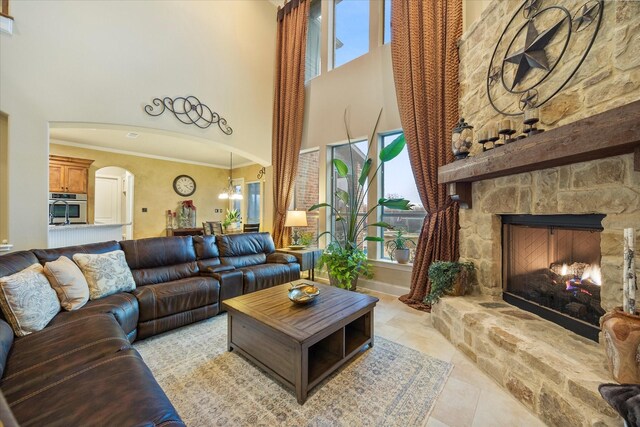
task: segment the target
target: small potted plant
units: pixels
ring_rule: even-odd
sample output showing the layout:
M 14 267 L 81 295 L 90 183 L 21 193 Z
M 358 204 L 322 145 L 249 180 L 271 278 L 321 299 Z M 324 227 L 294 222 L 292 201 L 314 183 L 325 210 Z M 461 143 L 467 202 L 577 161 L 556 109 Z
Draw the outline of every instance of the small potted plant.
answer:
M 441 297 L 445 295 L 458 296 L 464 295 L 475 271 L 474 263 L 468 262 L 435 261 L 429 266 L 428 274 L 431 284 L 431 291 L 425 298 L 425 303 L 432 304 L 437 303 Z
M 331 285 L 349 290 L 355 291 L 357 286 L 358 277 L 362 276 L 369 279 L 373 277 L 372 267 L 369 262 L 366 253 L 360 249 L 355 250 L 342 247 L 338 242 L 334 241 L 329 244 L 320 257 L 318 261 L 318 268 L 322 268 L 326 267 Z
M 408 244 L 412 244 L 415 248 L 415 242 L 411 239 L 405 236 L 406 230 L 402 229 L 395 229 L 395 236 L 384 244 L 392 260 L 396 260 L 400 264 L 407 264 L 410 259 L 410 249 L 408 248 Z
M 232 224 L 238 224 L 241 220 L 240 212 L 236 209 L 231 209 L 230 211 L 228 208 L 224 219 L 222 223 L 222 225 L 226 234 L 228 227 Z

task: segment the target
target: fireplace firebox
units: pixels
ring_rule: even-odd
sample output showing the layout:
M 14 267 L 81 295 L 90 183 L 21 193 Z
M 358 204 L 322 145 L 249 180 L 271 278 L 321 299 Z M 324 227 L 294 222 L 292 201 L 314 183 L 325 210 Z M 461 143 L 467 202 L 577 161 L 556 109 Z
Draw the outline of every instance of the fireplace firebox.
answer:
M 605 313 L 601 306 L 600 295 L 601 280 L 600 271 L 600 240 L 604 215 L 503 215 L 503 299 L 507 302 L 538 315 L 585 337 L 597 341 L 599 330 L 599 318 Z

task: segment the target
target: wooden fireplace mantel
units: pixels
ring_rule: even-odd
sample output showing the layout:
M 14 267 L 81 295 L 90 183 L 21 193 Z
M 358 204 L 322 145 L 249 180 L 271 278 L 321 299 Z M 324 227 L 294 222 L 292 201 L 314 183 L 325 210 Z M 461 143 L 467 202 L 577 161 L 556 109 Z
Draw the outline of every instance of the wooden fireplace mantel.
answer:
M 471 208 L 471 182 L 560 166 L 635 152 L 634 167 L 636 171 L 640 171 L 640 100 L 607 111 L 494 149 L 439 167 L 438 180 L 440 184 L 448 184 L 448 191 L 454 200 L 459 201 L 462 207 Z

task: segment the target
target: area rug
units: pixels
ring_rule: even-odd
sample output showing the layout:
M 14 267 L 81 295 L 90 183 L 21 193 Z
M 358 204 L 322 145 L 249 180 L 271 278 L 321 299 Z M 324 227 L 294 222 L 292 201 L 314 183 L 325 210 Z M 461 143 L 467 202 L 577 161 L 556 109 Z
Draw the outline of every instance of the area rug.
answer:
M 226 351 L 227 315 L 220 315 L 213 318 L 136 343 L 135 348 L 139 351 L 180 415 L 188 426 L 418 426 L 425 424 L 433 406 L 449 375 L 453 365 L 377 336 L 373 348 L 364 352 L 313 389 L 304 405 L 299 405 L 293 392 L 285 388 L 243 357 Z

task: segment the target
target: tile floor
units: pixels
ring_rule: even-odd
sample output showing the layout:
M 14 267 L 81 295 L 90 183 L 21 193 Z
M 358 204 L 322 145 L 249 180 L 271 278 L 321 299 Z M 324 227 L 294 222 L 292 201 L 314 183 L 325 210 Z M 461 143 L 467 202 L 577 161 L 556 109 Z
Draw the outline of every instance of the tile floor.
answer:
M 518 401 L 499 386 L 462 353 L 458 350 L 432 326 L 430 314 L 415 310 L 398 301 L 397 297 L 372 291 L 362 290 L 381 299 L 375 310 L 375 334 L 454 364 L 454 368 L 427 422 L 428 427 L 449 427 L 545 426 L 542 422 L 532 414 Z

